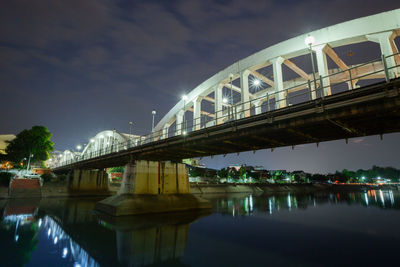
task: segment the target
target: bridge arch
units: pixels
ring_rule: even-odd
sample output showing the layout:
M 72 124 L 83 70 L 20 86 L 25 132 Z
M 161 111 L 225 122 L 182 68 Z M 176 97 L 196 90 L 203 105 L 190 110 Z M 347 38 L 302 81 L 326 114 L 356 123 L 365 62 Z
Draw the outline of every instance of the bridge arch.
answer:
M 98 133 L 90 139 L 88 144 L 86 145 L 81 154 L 81 158 L 84 159 L 93 157 L 95 153 L 100 155 L 106 153 L 113 152 L 117 152 L 121 150 L 125 150 L 132 145 L 136 145 L 140 142 L 141 138 L 140 136 L 123 133 L 118 132 L 114 130 L 106 130 Z
M 357 88 L 359 80 L 386 78 L 383 73 L 373 75 L 373 71 L 385 69 L 381 62 L 371 62 L 362 66 L 356 69 L 351 68 L 355 66 L 346 64 L 335 52 L 335 48 L 366 42 L 373 42 L 379 45 L 380 54 L 388 56 L 388 55 L 398 54 L 385 59 L 388 69 L 389 78 L 399 77 L 399 68 L 395 66 L 400 64 L 399 51 L 394 40 L 400 35 L 400 9 L 390 11 L 356 19 L 331 26 L 295 37 L 266 48 L 236 62 L 212 76 L 188 93 L 185 99 L 181 99 L 160 121 L 155 127 L 154 134 L 158 139 L 167 138 L 170 125 L 175 125 L 175 135 L 186 134 L 187 131 L 197 130 L 201 128 L 226 122 L 230 118 L 238 119 L 263 112 L 263 109 L 278 108 L 283 108 L 291 104 L 287 99 L 289 95 L 305 89 L 310 91 L 310 99 L 314 99 L 320 95 L 330 95 L 335 84 L 345 82 L 349 90 Z M 310 50 L 316 66 L 313 74 L 298 66 L 292 59 L 310 54 Z M 283 65 L 299 76 L 289 81 L 283 80 Z M 266 85 L 263 89 L 250 93 L 251 81 L 257 81 Z M 214 108 L 213 112 L 202 111 L 202 101 L 213 102 Z M 271 77 L 266 76 L 258 70 L 270 67 Z M 315 40 L 309 48 L 305 43 L 305 39 L 310 36 Z M 229 100 L 224 99 L 227 89 L 230 94 Z M 336 67 L 329 68 L 329 61 L 333 62 Z M 188 119 L 187 112 L 192 113 L 193 117 Z M 351 79 L 351 76 L 361 77 L 356 79 Z M 318 86 L 322 88 L 321 92 L 317 91 Z

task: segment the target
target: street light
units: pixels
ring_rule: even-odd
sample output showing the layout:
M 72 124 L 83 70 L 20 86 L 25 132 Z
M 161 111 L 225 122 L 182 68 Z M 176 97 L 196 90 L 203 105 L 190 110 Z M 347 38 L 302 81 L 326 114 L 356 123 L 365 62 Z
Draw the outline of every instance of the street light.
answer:
M 129 123 L 130 130 L 129 139 L 129 147 L 131 145 L 132 133 L 133 122 L 131 120 Z
M 77 145 L 76 148 L 79 152 L 82 148 L 82 146 L 81 145 Z
M 154 130 L 154 121 L 156 113 L 156 110 L 152 110 L 152 133 Z
M 222 101 L 225 105 L 228 101 L 228 99 L 227 98 L 223 98 Z
M 308 46 L 310 54 L 312 66 L 313 75 L 314 83 L 314 90 L 316 90 L 316 78 L 314 62 L 313 54 L 312 49 L 312 45 L 316 44 L 315 43 L 315 38 L 313 36 L 309 35 L 305 38 L 305 44 Z M 310 89 L 311 91 L 311 88 Z
M 30 154 L 28 158 L 27 172 L 29 170 L 30 166 L 31 157 L 32 159 L 34 155 L 32 154 Z
M 231 88 L 230 92 L 231 104 L 233 107 L 233 87 L 232 83 L 233 75 L 231 72 L 230 77 L 230 90 Z

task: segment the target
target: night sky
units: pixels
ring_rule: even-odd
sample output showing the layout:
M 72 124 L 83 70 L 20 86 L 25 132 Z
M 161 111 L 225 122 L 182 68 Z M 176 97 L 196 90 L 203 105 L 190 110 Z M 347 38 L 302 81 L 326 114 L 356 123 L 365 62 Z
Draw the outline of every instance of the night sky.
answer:
M 156 122 L 179 101 L 180 97 L 217 72 L 238 60 L 276 43 L 307 32 L 356 18 L 394 9 L 400 7 L 399 0 L 388 1 L 365 0 L 297 1 L 282 0 L 276 1 L 208 0 L 190 1 L 118 1 L 70 0 L 66 1 L 46 0 L 2 1 L 0 12 L 0 88 L 1 95 L 0 116 L 0 134 L 15 134 L 34 125 L 45 125 L 53 134 L 53 141 L 57 150 L 73 148 L 78 144 L 87 143 L 89 138 L 106 129 L 129 132 L 128 121 L 134 121 L 134 134 L 145 134 L 151 130 L 151 110 L 157 110 Z M 400 134 L 385 135 L 382 142 L 378 136 L 352 139 L 347 146 L 344 140 L 323 143 L 317 148 L 315 144 L 298 146 L 293 150 L 289 148 L 278 148 L 274 152 L 262 151 L 202 159 L 208 167 L 222 167 L 234 163 L 265 166 L 269 169 L 302 169 L 307 171 L 324 173 L 345 168 L 351 169 L 368 168 L 374 165 L 400 167 L 398 148 L 400 144 Z

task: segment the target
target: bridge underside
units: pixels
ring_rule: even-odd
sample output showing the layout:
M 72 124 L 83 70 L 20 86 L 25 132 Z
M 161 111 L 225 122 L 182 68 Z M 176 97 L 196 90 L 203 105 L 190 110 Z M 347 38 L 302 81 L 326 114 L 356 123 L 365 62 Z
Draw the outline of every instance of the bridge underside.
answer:
M 400 132 L 400 80 L 396 79 L 388 83 L 381 83 L 329 96 L 324 99 L 319 99 L 250 117 L 234 121 L 192 132 L 185 136 L 177 136 L 133 148 L 129 150 L 111 154 L 100 157 L 82 161 L 54 169 L 60 171 L 73 168 L 102 168 L 114 166 L 121 166 L 134 159 L 140 159 L 156 161 L 179 161 L 184 158 L 199 157 L 248 151 L 312 143 L 372 135 Z

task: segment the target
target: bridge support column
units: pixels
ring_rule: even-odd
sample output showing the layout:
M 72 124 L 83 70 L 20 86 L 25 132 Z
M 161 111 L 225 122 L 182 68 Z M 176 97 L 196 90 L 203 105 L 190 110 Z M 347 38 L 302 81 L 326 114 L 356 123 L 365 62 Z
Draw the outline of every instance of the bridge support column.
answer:
M 248 77 L 250 73 L 250 71 L 246 70 L 242 72 L 241 73 L 240 78 L 241 92 L 241 96 L 242 108 L 241 117 L 249 117 L 250 115 L 250 105 L 249 100 L 250 102 L 249 93 L 249 88 Z
M 367 39 L 371 41 L 379 43 L 381 51 L 381 54 L 385 56 L 385 57 L 389 56 L 391 57 L 386 58 L 386 64 L 387 68 L 392 68 L 388 70 L 388 78 L 391 79 L 398 77 L 398 72 L 396 68 L 394 68 L 396 65 L 395 57 L 390 55 L 393 55 L 395 52 L 393 48 L 396 48 L 394 42 L 393 44 L 393 40 L 391 40 L 393 36 L 393 32 L 389 30 L 389 32 L 378 33 L 378 34 L 367 35 Z
M 190 194 L 190 189 L 188 177 L 188 171 L 185 164 L 180 163 L 149 161 L 141 160 L 126 164 L 123 179 L 119 194 L 101 201 L 96 204 L 96 209 L 114 216 L 177 211 L 201 209 L 207 209 L 211 208 L 211 204 L 207 201 Z
M 183 122 L 184 110 L 180 110 L 176 115 L 176 131 L 175 135 L 181 135 L 182 133 L 182 129 L 185 128 L 181 126 L 183 126 Z
M 280 57 L 278 57 L 271 60 L 273 64 L 274 84 L 275 101 L 276 109 L 283 108 L 287 106 L 286 99 L 286 93 L 284 90 L 283 85 L 282 64 L 284 62 L 284 58 Z
M 121 185 L 119 192 L 119 194 L 133 194 L 134 192 L 136 169 L 136 164 L 135 162 L 133 163 L 129 163 L 125 165 L 125 171 L 124 169 L 123 177 Z
M 326 77 L 329 75 L 329 71 L 327 62 L 327 58 L 324 50 L 327 45 L 323 44 L 324 45 L 320 45 L 313 47 L 313 49 L 316 53 L 317 64 L 319 77 L 322 82 L 323 92 L 324 96 L 328 96 L 331 95 L 330 78 L 331 77 Z
M 201 127 L 201 107 L 202 97 L 198 96 L 198 98 L 197 96 L 193 102 L 194 107 L 193 117 L 193 129 L 195 130 L 199 130 Z
M 104 191 L 109 191 L 109 184 L 108 175 L 105 171 L 101 169 L 102 170 L 74 169 L 70 176 L 69 185 L 69 190 L 77 192 L 81 191 L 85 192 L 86 191 L 93 191 L 97 192 Z
M 222 119 L 223 113 L 222 109 L 223 109 L 222 103 L 223 103 L 222 95 L 222 91 L 223 85 L 219 85 L 215 87 L 214 94 L 215 103 L 214 108 L 214 112 L 216 117 L 216 121 L 218 125 L 219 124 L 222 123 Z

